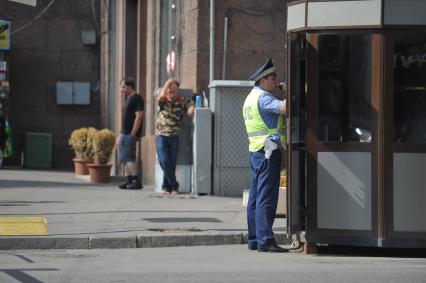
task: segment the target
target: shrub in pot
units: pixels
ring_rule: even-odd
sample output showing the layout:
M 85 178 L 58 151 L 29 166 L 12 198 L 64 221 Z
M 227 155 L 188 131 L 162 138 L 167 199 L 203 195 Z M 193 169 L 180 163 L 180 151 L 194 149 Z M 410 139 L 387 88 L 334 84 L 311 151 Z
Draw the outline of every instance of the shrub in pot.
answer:
M 90 160 L 89 159 L 90 154 L 87 142 L 88 132 L 88 128 L 83 127 L 78 129 L 73 130 L 68 141 L 68 143 L 74 152 L 75 156 L 73 160 L 75 165 L 75 175 L 88 175 L 88 169 L 86 165 Z
M 86 156 L 87 154 L 87 158 L 90 162 L 88 163 L 92 163 L 94 159 L 94 154 L 93 141 L 94 137 L 98 130 L 92 127 L 89 127 L 87 133 L 87 151 Z
M 93 149 L 93 163 L 88 164 L 90 177 L 91 182 L 95 183 L 102 182 L 110 182 L 110 171 L 113 164 L 108 164 L 115 146 L 116 139 L 114 134 L 111 130 L 107 129 L 103 129 L 96 132 L 93 136 L 93 143 L 92 141 Z

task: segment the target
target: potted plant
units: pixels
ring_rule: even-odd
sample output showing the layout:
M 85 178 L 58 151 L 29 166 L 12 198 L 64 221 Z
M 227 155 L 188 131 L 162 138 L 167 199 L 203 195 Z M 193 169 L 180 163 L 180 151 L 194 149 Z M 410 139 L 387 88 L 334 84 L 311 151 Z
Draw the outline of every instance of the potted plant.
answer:
M 90 161 L 88 155 L 87 139 L 88 135 L 88 128 L 83 127 L 78 129 L 73 130 L 68 141 L 68 143 L 74 152 L 75 158 L 73 159 L 75 167 L 75 175 L 87 175 L 88 173 L 87 163 Z
M 87 159 L 90 161 L 87 163 L 92 163 L 94 159 L 94 154 L 93 141 L 94 137 L 98 130 L 92 127 L 89 127 L 87 133 L 87 141 L 86 139 L 87 145 L 87 149 L 86 153 Z
M 105 183 L 110 181 L 110 171 L 112 166 L 109 162 L 111 156 L 114 148 L 116 139 L 114 134 L 111 130 L 107 129 L 103 129 L 93 134 L 93 143 L 92 141 L 93 149 L 93 163 L 88 164 L 90 179 L 92 183 L 98 183 L 100 182 Z

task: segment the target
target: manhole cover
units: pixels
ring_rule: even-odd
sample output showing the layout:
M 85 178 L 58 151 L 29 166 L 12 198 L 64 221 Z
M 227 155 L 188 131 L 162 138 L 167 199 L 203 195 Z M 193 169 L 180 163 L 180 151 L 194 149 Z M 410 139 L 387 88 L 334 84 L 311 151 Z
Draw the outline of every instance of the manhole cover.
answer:
M 150 198 L 154 198 L 169 199 L 199 199 L 198 197 L 191 195 L 186 195 L 182 196 L 178 195 L 151 195 Z

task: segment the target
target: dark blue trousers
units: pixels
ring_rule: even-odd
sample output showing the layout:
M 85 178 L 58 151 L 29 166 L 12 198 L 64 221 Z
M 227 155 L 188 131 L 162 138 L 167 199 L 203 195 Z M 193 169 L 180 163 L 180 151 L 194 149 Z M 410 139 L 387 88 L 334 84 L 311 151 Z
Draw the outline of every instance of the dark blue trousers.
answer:
M 178 152 L 179 142 L 179 136 L 164 136 L 160 135 L 156 137 L 156 147 L 158 159 L 161 167 L 163 171 L 163 181 L 162 188 L 167 191 L 174 190 L 178 190 L 179 185 L 176 179 L 176 174 L 175 176 L 176 169 Z
M 280 150 L 274 150 L 269 160 L 264 158 L 264 151 L 254 152 L 250 152 L 252 179 L 247 208 L 248 234 L 248 246 L 255 247 L 266 248 L 277 244 L 273 238 L 272 227 L 275 219 L 278 199 L 280 175 L 281 155 Z

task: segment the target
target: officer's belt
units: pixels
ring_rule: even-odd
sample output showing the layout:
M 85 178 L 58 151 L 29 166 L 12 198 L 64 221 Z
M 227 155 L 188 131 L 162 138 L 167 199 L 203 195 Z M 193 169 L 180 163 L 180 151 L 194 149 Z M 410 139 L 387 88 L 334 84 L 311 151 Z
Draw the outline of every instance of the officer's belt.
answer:
M 260 130 L 248 133 L 248 137 L 254 137 L 258 136 L 267 135 L 271 134 L 267 128 L 264 130 Z M 284 129 L 276 130 L 276 128 L 274 133 L 271 133 L 273 134 L 284 135 Z

